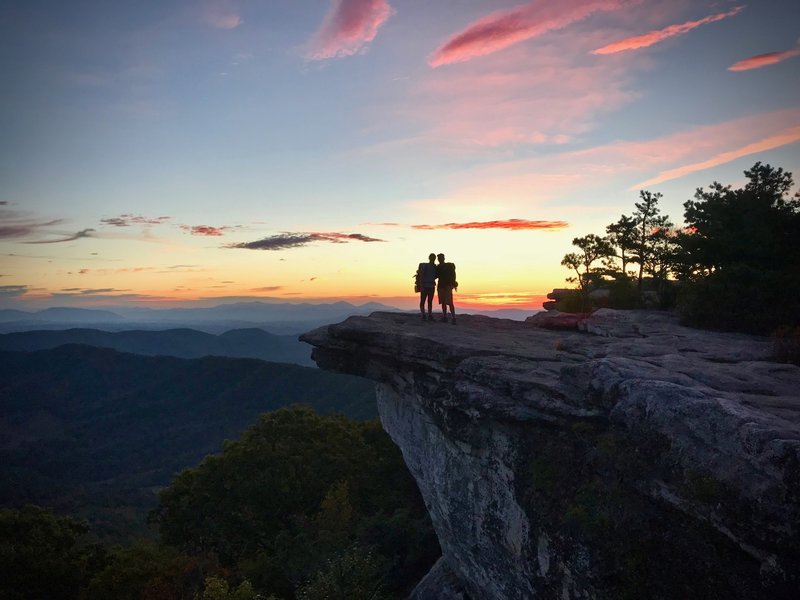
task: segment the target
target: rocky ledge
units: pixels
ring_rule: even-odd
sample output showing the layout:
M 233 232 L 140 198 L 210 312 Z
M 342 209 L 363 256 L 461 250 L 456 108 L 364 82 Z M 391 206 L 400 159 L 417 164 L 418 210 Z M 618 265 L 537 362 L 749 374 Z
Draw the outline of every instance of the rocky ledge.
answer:
M 424 322 L 414 315 L 380 312 L 320 328 L 300 337 L 314 346 L 312 357 L 323 368 L 370 378 L 376 382 L 382 424 L 400 448 L 421 490 L 440 541 L 443 557 L 412 594 L 415 599 L 640 598 L 796 599 L 800 590 L 800 367 L 770 362 L 771 344 L 765 338 L 698 331 L 679 326 L 670 314 L 601 310 L 587 317 L 571 318 L 544 312 L 524 323 L 462 314 L 458 325 Z

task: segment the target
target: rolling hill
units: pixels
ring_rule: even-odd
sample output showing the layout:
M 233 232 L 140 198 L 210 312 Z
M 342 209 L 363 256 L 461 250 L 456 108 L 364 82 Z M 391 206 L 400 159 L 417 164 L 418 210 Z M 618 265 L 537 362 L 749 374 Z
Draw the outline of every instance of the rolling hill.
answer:
M 145 532 L 144 519 L 147 511 L 156 505 L 156 490 L 169 483 L 174 474 L 222 448 L 223 440 L 235 438 L 263 412 L 296 403 L 308 404 L 322 414 L 337 412 L 359 420 L 376 416 L 373 385 L 366 381 L 299 366 L 239 358 L 209 357 L 195 359 L 143 356 L 83 345 L 65 345 L 52 349 L 29 352 L 0 351 L 0 505 L 9 506 L 36 503 L 88 519 L 95 530 L 108 539 L 120 539 Z
M 138 330 L 111 332 L 95 329 L 84 329 L 75 328 L 62 330 L 37 330 L 0 334 L 0 350 L 21 351 L 31 351 L 53 348 L 66 344 L 80 344 L 113 349 L 123 352 L 155 356 L 171 356 L 183 358 L 199 358 L 205 356 L 218 356 L 261 359 L 267 361 L 291 363 L 311 367 L 316 366 L 310 358 L 310 347 L 292 335 L 277 335 L 255 328 L 233 330 L 217 335 L 189 329 L 171 329 L 158 331 Z

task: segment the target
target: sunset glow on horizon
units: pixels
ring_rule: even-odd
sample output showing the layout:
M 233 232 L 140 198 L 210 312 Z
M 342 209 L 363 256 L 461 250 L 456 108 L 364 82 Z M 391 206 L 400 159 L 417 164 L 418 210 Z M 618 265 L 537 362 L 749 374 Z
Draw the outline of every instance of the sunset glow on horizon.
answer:
M 416 305 L 412 274 L 431 252 L 444 252 L 458 267 L 457 309 L 535 308 L 570 275 L 559 263 L 576 236 L 604 232 L 605 225 L 633 211 L 641 188 L 664 194 L 660 209 L 679 225 L 685 200 L 712 181 L 740 185 L 743 171 L 758 160 L 800 175 L 800 52 L 797 38 L 800 7 L 795 0 L 769 0 L 756 4 L 715 0 L 662 2 L 643 0 L 488 1 L 484 0 L 348 0 L 256 2 L 252 0 L 174 0 L 125 4 L 89 0 L 77 4 L 39 0 L 7 3 L 0 10 L 3 84 L 0 188 L 0 308 L 35 310 L 49 307 L 196 306 L 240 301 L 384 303 L 405 309 Z

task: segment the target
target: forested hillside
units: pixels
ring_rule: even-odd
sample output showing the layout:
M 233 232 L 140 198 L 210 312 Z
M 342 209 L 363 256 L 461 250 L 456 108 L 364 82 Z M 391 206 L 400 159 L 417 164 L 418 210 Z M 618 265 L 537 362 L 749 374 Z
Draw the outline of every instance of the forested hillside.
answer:
M 399 451 L 376 421 L 356 422 L 341 416 L 319 416 L 307 407 L 290 407 L 263 415 L 237 440 L 226 443 L 223 451 L 180 473 L 160 495 L 161 505 L 152 515 L 161 535 L 155 540 L 114 547 L 92 543 L 92 533 L 83 523 L 34 507 L 0 510 L 0 598 L 58 598 L 62 600 L 190 600 L 319 600 L 323 599 L 386 600 L 405 598 L 441 553 L 417 486 L 405 467 Z
M 157 490 L 169 483 L 175 473 L 202 460 L 207 454 L 220 451 L 224 440 L 236 438 L 262 413 L 295 403 L 306 403 L 322 414 L 341 413 L 358 420 L 376 416 L 373 385 L 365 381 L 298 366 L 243 359 L 212 357 L 192 359 L 141 356 L 86 346 L 66 345 L 55 349 L 32 352 L 0 352 L 0 505 L 13 506 L 31 503 L 54 507 L 60 512 L 87 518 L 99 537 L 119 540 L 143 531 L 145 512 L 156 505 Z

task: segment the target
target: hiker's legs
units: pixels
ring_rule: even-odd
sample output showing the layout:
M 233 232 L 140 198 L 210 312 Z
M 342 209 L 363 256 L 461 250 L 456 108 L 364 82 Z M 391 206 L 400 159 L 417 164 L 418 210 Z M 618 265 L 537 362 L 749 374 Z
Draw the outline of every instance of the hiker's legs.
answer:
M 425 307 L 426 299 L 429 306 L 430 306 L 432 299 L 432 295 L 429 288 L 422 287 L 420 294 L 420 301 L 419 305 L 420 311 L 424 316 L 425 312 Z

